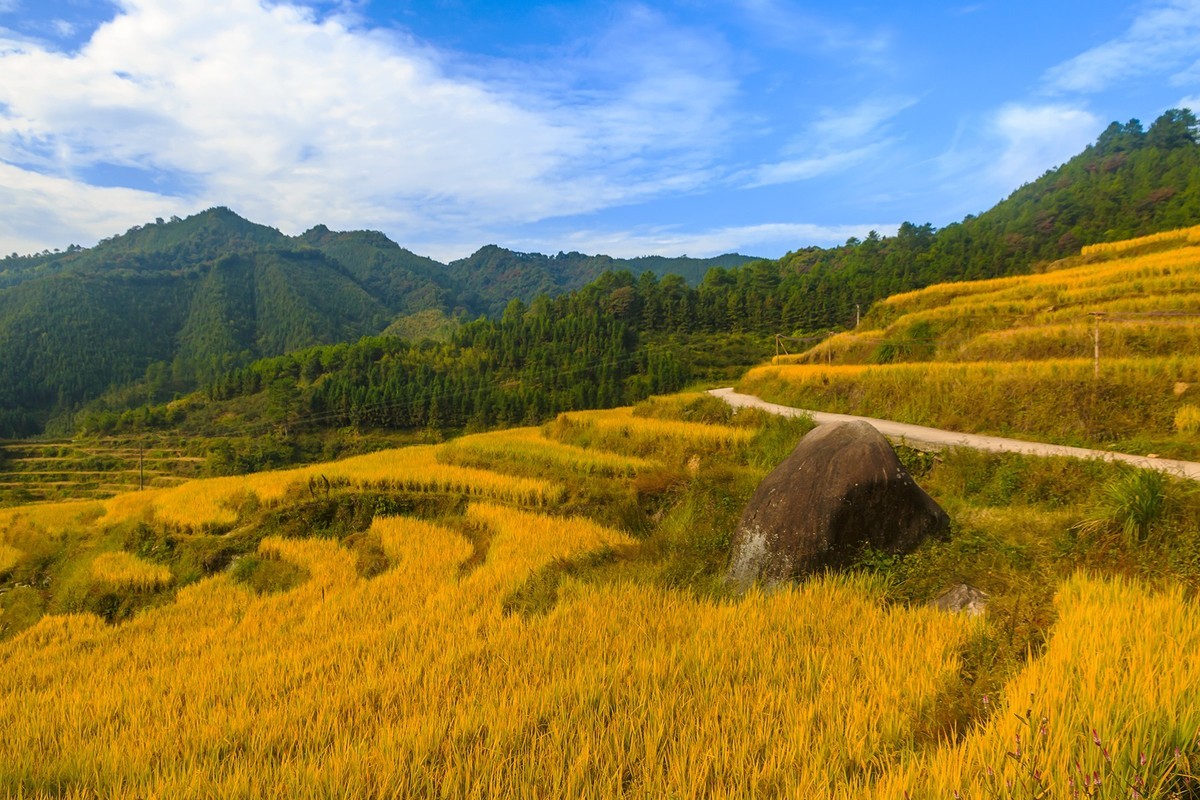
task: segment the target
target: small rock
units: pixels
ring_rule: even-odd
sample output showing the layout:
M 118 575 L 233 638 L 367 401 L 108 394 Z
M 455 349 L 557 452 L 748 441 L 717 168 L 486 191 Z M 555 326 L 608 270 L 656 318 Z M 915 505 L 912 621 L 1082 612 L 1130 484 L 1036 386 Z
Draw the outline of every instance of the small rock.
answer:
M 983 614 L 988 604 L 989 595 L 985 592 L 968 584 L 962 583 L 953 587 L 929 603 L 930 606 L 946 612 L 963 612 L 970 616 L 977 616 Z

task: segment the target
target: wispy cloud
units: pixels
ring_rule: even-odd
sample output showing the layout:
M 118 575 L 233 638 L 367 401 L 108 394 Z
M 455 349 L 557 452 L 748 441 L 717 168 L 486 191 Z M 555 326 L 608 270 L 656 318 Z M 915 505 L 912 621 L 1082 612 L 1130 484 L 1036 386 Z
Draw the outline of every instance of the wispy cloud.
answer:
M 0 207 L 3 211 L 3 253 L 15 252 L 23 254 L 71 244 L 90 244 L 99 236 L 110 235 L 159 216 L 188 213 L 191 209 L 188 205 L 151 193 L 121 188 L 92 187 L 69 179 L 42 175 L 0 163 Z
M 1032 106 L 1012 104 L 1000 109 L 993 119 L 994 131 L 1003 143 L 1003 149 L 990 170 L 992 179 L 1000 185 L 1013 188 L 1035 179 L 1047 170 L 1064 162 L 1093 140 L 1099 132 L 1100 122 L 1097 117 L 1084 109 L 1063 105 L 1048 105 Z
M 1200 47 L 1200 0 L 1169 0 L 1149 6 L 1135 18 L 1126 32 L 1050 69 L 1044 77 L 1048 90 L 1052 92 L 1097 92 L 1122 81 L 1151 74 L 1177 75 L 1184 65 L 1193 62 Z
M 438 52 L 398 34 L 362 27 L 351 12 L 321 18 L 305 7 L 245 0 L 123 0 L 120 12 L 75 53 L 60 53 L 29 41 L 0 42 L 0 158 L 25 186 L 45 176 L 41 191 L 65 204 L 88 187 L 87 177 L 98 172 L 156 176 L 157 184 L 136 187 L 164 192 L 158 207 L 230 205 L 253 218 L 294 232 L 314 223 L 379 227 L 400 238 L 485 219 L 493 225 L 581 213 L 691 187 L 711 177 L 712 152 L 728 127 L 722 109 L 736 88 L 719 58 L 696 59 L 697 43 L 638 8 L 595 38 L 610 60 L 590 59 L 587 75 L 565 75 L 544 94 L 485 79 L 450 76 Z M 29 231 L 13 222 L 21 200 L 10 191 L 0 205 L 0 239 L 13 240 Z M 142 192 L 126 211 L 128 223 L 144 221 L 152 193 Z M 93 238 L 114 231 L 108 219 L 95 219 Z M 603 64 L 621 69 L 595 80 Z M 545 88 L 544 76 L 534 76 L 528 85 Z
M 759 166 L 749 173 L 745 187 L 752 188 L 802 181 L 828 174 L 835 174 L 852 168 L 868 160 L 882 148 L 883 144 L 877 142 L 852 149 L 787 160 Z
M 50 24 L 53 31 L 60 37 L 64 38 L 69 37 L 75 34 L 77 27 L 72 23 L 66 20 L 60 19 L 55 19 Z
M 877 64 L 886 59 L 892 49 L 892 35 L 883 27 L 869 28 L 844 24 L 813 14 L 786 0 L 738 0 L 737 4 L 763 41 L 779 46 L 809 50 L 814 49 L 848 55 L 852 61 Z
M 519 249 L 544 251 L 562 248 L 588 253 L 605 253 L 615 257 L 630 258 L 649 255 L 708 257 L 733 252 L 762 257 L 778 257 L 795 248 L 798 242 L 827 246 L 841 244 L 851 237 L 864 238 L 872 229 L 884 234 L 894 234 L 899 223 L 824 225 L 801 223 L 768 223 L 748 226 L 731 226 L 695 231 L 666 227 L 620 231 L 579 231 L 553 243 L 532 239 L 514 242 L 511 246 Z
M 917 102 L 913 97 L 885 98 L 871 98 L 849 108 L 825 110 L 796 138 L 789 143 L 784 159 L 758 166 L 739 175 L 735 178 L 748 187 L 758 187 L 810 179 L 821 175 L 838 173 L 854 167 L 876 156 L 891 142 L 890 123 L 894 117 Z

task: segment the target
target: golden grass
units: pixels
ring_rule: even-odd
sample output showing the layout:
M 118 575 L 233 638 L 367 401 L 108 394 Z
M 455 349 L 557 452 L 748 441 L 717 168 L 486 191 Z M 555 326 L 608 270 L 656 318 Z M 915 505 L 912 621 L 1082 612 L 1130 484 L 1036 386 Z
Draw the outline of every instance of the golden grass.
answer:
M 859 329 L 835 335 L 802 353 L 775 358 L 770 366 L 750 371 L 738 388 L 775 402 L 817 410 L 849 413 L 964 431 L 1088 446 L 1121 447 L 1195 460 L 1197 443 L 1174 420 L 1181 411 L 1175 385 L 1196 383 L 1200 369 L 1200 226 L 1131 241 L 1097 247 L 1038 274 L 938 285 L 888 298 L 872 307 Z M 1099 331 L 1099 376 L 1093 375 L 1097 326 Z M 830 365 L 860 370 L 835 372 Z
M 559 518 L 535 514 L 492 504 L 471 504 L 467 516 L 469 521 L 486 527 L 493 532 L 487 558 L 488 570 L 481 572 L 488 581 L 498 581 L 513 590 L 530 573 L 540 566 L 570 555 L 615 546 L 632 544 L 632 540 L 625 534 L 581 517 Z
M 60 530 L 64 528 L 88 523 L 103 515 L 105 507 L 100 501 L 68 501 L 57 503 L 44 503 L 0 509 L 0 541 L 3 541 L 6 530 L 19 524 L 29 524 L 45 530 Z
M 229 525 L 236 523 L 238 502 L 249 494 L 266 504 L 278 503 L 291 489 L 305 486 L 310 479 L 343 479 L 356 486 L 399 489 L 404 491 L 453 493 L 542 507 L 557 502 L 564 492 L 562 485 L 540 479 L 509 476 L 486 470 L 441 463 L 437 456 L 438 446 L 421 446 L 382 451 L 321 465 L 240 476 L 194 480 L 171 488 L 119 495 L 104 502 L 107 509 L 106 521 L 117 522 L 151 513 L 159 520 L 186 528 Z
M 1092 357 L 1094 350 L 1094 334 L 1092 322 L 1082 321 L 1071 324 L 1047 324 L 985 333 L 972 338 L 959 348 L 946 356 L 946 360 L 967 361 L 999 361 Z M 1176 354 L 1200 352 L 1200 321 L 1174 320 L 1153 321 L 1119 320 L 1103 322 L 1101 328 L 1101 345 L 1104 362 L 1117 358 L 1146 357 L 1164 357 Z
M 1200 714 L 1200 608 L 1179 589 L 1155 592 L 1135 583 L 1075 576 L 1062 587 L 1050 646 L 991 700 L 997 709 L 957 743 L 931 743 L 918 738 L 946 690 L 961 681 L 959 653 L 981 632 L 981 621 L 883 602 L 883 584 L 867 576 L 828 576 L 772 592 L 719 603 L 653 584 L 583 582 L 564 574 L 555 606 L 533 617 L 505 614 L 505 600 L 535 572 L 559 560 L 632 543 L 625 534 L 590 521 L 512 507 L 513 492 L 533 484 L 498 481 L 475 491 L 462 523 L 481 532 L 474 545 L 450 527 L 404 517 L 376 518 L 371 527 L 393 567 L 369 580 L 360 576 L 355 555 L 330 539 L 265 538 L 259 553 L 302 566 L 310 578 L 287 592 L 261 595 L 223 575 L 182 587 L 175 600 L 112 627 L 89 615 L 48 616 L 0 646 L 0 796 L 29 798 L 620 797 L 796 797 L 828 799 L 1009 796 L 986 781 L 989 767 L 1003 780 L 1020 767 L 1009 753 L 1032 692 L 1034 720 L 1048 719 L 1032 756 L 1050 777 L 1054 796 L 1068 796 L 1065 771 L 1074 760 L 1099 770 L 1091 726 L 1119 758 L 1164 752 L 1196 735 Z M 893 394 L 922 378 L 1004 386 L 1011 376 L 1091 369 L 1087 360 L 1052 364 L 774 367 L 822 385 L 876 385 Z M 437 448 L 416 448 L 383 458 L 207 483 L 222 500 L 196 512 L 196 519 L 229 507 L 246 488 L 272 503 L 306 475 L 323 474 L 364 485 L 440 464 Z M 673 435 L 718 448 L 744 444 L 746 430 L 632 417 L 627 411 L 571 414 L 560 422 L 602 440 L 677 449 Z M 109 515 L 158 512 L 185 502 L 172 488 L 108 500 Z M 520 431 L 466 442 L 485 454 L 507 442 L 526 459 L 541 433 Z M 569 466 L 598 452 L 551 442 L 543 463 Z M 1038 518 L 1004 513 L 1006 524 L 1037 529 Z M 1196 358 L 1151 371 L 1185 375 Z M 77 525 L 79 508 L 43 516 Z M 1148 366 L 1137 360 L 1122 368 L 1140 380 Z M 8 512 L 18 525 L 37 509 Z
M 373 521 L 371 530 L 380 537 L 382 548 L 393 565 L 400 565 L 407 575 L 416 581 L 418 570 L 428 570 L 427 578 L 419 582 L 428 591 L 451 577 L 453 568 L 467 560 L 472 552 L 472 547 L 468 541 L 457 533 L 442 526 L 418 519 L 398 516 L 394 517 L 378 517 Z
M 145 561 L 125 551 L 104 552 L 94 558 L 91 565 L 91 576 L 98 582 L 116 588 L 128 588 L 141 591 L 155 590 L 169 585 L 172 580 L 171 571 L 165 566 Z
M 556 422 L 551 424 L 550 429 L 559 433 L 571 431 L 575 440 L 582 440 L 598 448 L 635 454 L 640 457 L 659 456 L 665 451 L 674 450 L 696 450 L 730 449 L 748 443 L 755 433 L 750 428 L 648 417 L 635 416 L 630 407 L 607 410 L 561 414 Z
M 873 585 L 861 579 L 827 579 L 733 604 L 715 604 L 650 586 L 564 583 L 556 608 L 532 620 L 502 614 L 503 595 L 551 559 L 622 540 L 620 534 L 582 520 L 562 520 L 486 504 L 472 506 L 468 517 L 494 531 L 489 556 L 475 571 L 460 579 L 457 567 L 468 548 L 452 531 L 391 520 L 376 523 L 397 567 L 369 581 L 357 576 L 351 555 L 329 540 L 263 540 L 263 551 L 301 564 L 313 577 L 293 591 L 262 597 L 219 577 L 180 590 L 176 604 L 147 611 L 122 626 L 106 627 L 93 617 L 49 617 L 1 646 L 5 662 L 0 682 L 0 794 L 51 797 L 65 787 L 105 797 L 545 796 L 558 797 L 836 796 L 850 776 L 871 774 L 897 763 L 913 748 L 913 722 L 957 668 L 956 653 L 975 623 L 924 609 L 886 608 Z
M 1140 754 L 1169 763 L 1174 746 L 1190 746 L 1200 728 L 1200 660 L 1191 656 L 1200 645 L 1200 608 L 1178 588 L 1156 593 L 1134 582 L 1093 580 L 1078 575 L 1063 586 L 1057 600 L 1060 615 L 1047 652 L 1011 681 L 991 723 L 974 731 L 957 747 L 943 747 L 895 771 L 876 788 L 878 797 L 897 797 L 906 789 L 914 796 L 949 797 L 957 789 L 965 798 L 996 797 L 986 773 L 990 767 L 1001 781 L 1018 778 L 1021 765 L 1005 754 L 1015 749 L 1015 735 L 1022 734 L 1026 773 L 1032 766 L 1049 776 L 1049 797 L 1072 797 L 1067 779 L 1073 775 L 1079 785 L 1076 761 L 1088 772 L 1108 772 L 1103 755 L 1091 736 L 1094 728 L 1112 757 L 1117 774 L 1109 777 L 1111 796 L 1133 796 L 1119 784 L 1133 782 Z M 1032 731 L 1017 719 L 1032 711 Z
M 24 555 L 22 551 L 10 545 L 0 542 L 0 575 L 3 575 L 13 569 L 23 559 Z
M 1148 245 L 1166 243 L 1189 244 L 1200 244 L 1200 225 L 1188 228 L 1178 229 L 1116 242 L 1095 244 L 1084 246 L 1080 253 L 1085 256 L 1096 254 L 1113 254 Z
M 1200 432 L 1200 407 L 1188 404 L 1180 407 L 1177 412 L 1174 419 L 1175 429 L 1180 433 L 1189 436 L 1193 436 Z
M 1068 259 L 1059 268 L 1036 274 L 981 281 L 946 283 L 887 298 L 873 307 L 863 323 L 874 330 L 846 334 L 814 348 L 802 360 L 811 362 L 824 357 L 827 350 L 862 359 L 862 348 L 854 346 L 870 338 L 880 341 L 902 341 L 912 330 L 938 338 L 939 352 L 933 358 L 943 358 L 968 345 L 973 337 L 995 331 L 1053 325 L 1074 325 L 1088 322 L 1089 312 L 1137 314 L 1200 310 L 1200 248 L 1194 247 L 1195 228 L 1149 238 L 1182 245 L 1173 249 L 1139 253 L 1135 249 L 1147 242 L 1136 240 L 1125 247 L 1123 242 L 1103 246 L 1116 257 L 1100 261 Z M 1149 318 L 1148 323 L 1166 324 L 1168 320 Z
M 546 438 L 539 428 L 519 428 L 505 431 L 467 436 L 452 441 L 438 450 L 438 460 L 447 463 L 494 463 L 517 462 L 531 469 L 548 468 L 565 468 L 578 474 L 629 477 L 657 466 L 655 461 L 601 450 L 578 447 Z
M 1175 384 L 1200 382 L 1200 357 L 1112 359 L 1102 361 L 1100 381 L 1094 379 L 1091 359 L 1073 359 L 996 362 L 936 362 L 877 365 L 771 365 L 750 369 L 737 388 L 771 401 L 802 408 L 863 415 L 967 432 L 986 432 L 1071 442 L 1107 441 L 1136 431 L 1149 435 L 1171 435 L 1178 401 L 1173 392 Z

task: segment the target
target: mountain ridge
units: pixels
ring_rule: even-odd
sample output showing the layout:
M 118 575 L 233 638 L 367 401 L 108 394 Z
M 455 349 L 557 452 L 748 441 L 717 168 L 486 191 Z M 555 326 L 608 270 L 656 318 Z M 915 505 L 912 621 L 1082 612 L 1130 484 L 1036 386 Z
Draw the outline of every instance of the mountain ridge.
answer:
M 530 301 L 539 293 L 556 295 L 579 288 L 608 270 L 622 268 L 621 260 L 575 253 L 548 257 L 487 245 L 472 256 L 496 267 L 496 271 L 473 276 L 470 257 L 458 269 L 405 249 L 379 231 L 334 231 L 320 224 L 293 238 L 219 206 L 182 219 L 157 220 L 100 241 L 95 247 L 0 259 L 0 436 L 21 436 L 40 430 L 51 417 L 63 414 L 115 387 L 141 381 L 147 394 L 159 398 L 192 389 L 220 373 L 260 358 L 380 333 L 397 321 L 428 311 L 462 321 L 484 314 L 498 314 L 510 298 Z M 707 268 L 707 259 L 689 259 L 682 262 L 696 272 Z M 712 263 L 746 262 L 750 257 L 729 255 Z

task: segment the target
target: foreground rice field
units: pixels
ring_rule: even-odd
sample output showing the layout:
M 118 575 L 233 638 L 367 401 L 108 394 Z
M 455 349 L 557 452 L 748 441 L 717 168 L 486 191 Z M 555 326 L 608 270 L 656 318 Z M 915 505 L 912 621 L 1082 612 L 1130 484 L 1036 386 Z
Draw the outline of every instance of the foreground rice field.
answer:
M 628 533 L 558 508 L 564 490 L 529 476 L 531 461 L 557 474 L 645 489 L 644 475 L 692 464 L 700 481 L 723 460 L 735 463 L 755 427 L 639 417 L 626 410 L 570 415 L 545 428 L 480 435 L 438 448 L 415 447 L 314 468 L 192 484 L 108 501 L 6 510 L 0 520 L 0 562 L 22 563 L 35 536 L 77 537 L 111 549 L 114 532 L 163 523 L 181 543 L 206 524 L 235 522 L 249 491 L 264 508 L 298 503 L 309 475 L 343 478 L 347 493 L 384 485 L 410 492 L 459 492 L 463 510 L 435 520 L 378 513 L 362 535 L 377 541 L 386 563 L 366 574 L 354 540 L 268 535 L 257 544 L 256 559 L 299 569 L 304 579 L 284 591 L 260 593 L 236 579 L 237 565 L 181 587 L 169 587 L 160 565 L 117 548 L 87 562 L 96 580 L 174 595 L 116 625 L 82 613 L 49 614 L 0 646 L 0 796 L 28 798 L 261 797 L 755 797 L 853 798 L 1037 796 L 1003 784 L 1032 780 L 1065 798 L 1083 770 L 1103 775 L 1108 789 L 1088 796 L 1129 797 L 1128 787 L 1192 769 L 1173 762 L 1175 746 L 1192 755 L 1200 718 L 1200 608 L 1178 588 L 1076 574 L 1058 590 L 1058 619 L 1045 652 L 1016 672 L 1002 692 L 968 712 L 972 720 L 959 740 L 929 735 L 929 715 L 963 679 L 964 655 L 992 630 L 988 622 L 885 601 L 885 583 L 869 575 L 829 577 L 768 594 L 712 598 L 633 577 L 599 582 L 580 580 L 563 565 L 639 546 Z M 510 600 L 548 574 L 560 575 L 554 602 L 532 613 L 512 613 Z M 1016 734 L 1026 737 L 1025 757 L 1009 757 Z M 1113 761 L 1092 741 L 1093 727 Z

